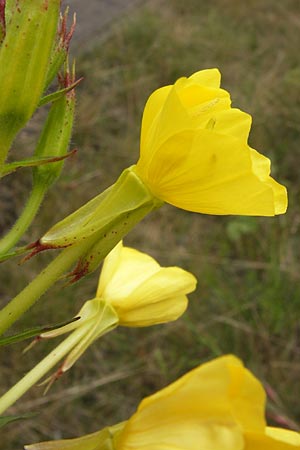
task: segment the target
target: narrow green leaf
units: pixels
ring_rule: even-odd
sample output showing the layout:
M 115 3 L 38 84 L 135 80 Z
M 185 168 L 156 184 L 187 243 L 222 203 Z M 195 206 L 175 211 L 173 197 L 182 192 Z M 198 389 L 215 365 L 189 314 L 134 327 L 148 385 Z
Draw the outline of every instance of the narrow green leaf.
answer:
M 38 414 L 36 413 L 28 413 L 26 414 L 25 414 L 17 416 L 0 416 L 0 429 L 9 423 L 21 420 L 29 419 L 36 416 Z
M 69 92 L 73 89 L 82 81 L 83 77 L 81 77 L 81 78 L 77 80 L 69 86 L 67 87 L 45 96 L 40 99 L 38 106 L 39 107 L 49 103 L 53 102 L 57 100 Z
M 10 163 L 6 164 L 2 167 L 0 177 L 3 177 L 21 168 L 28 167 L 34 167 L 60 161 L 76 153 L 76 149 L 75 149 L 70 152 L 62 156 L 48 157 L 34 157 L 24 160 L 17 161 Z
M 32 328 L 33 329 L 26 330 L 15 335 L 2 338 L 0 338 L 0 346 L 3 346 L 20 342 L 27 339 L 36 337 L 40 335 L 41 333 L 51 331 L 61 327 L 69 324 L 75 321 L 79 320 L 80 317 L 75 317 L 68 321 L 49 326 L 40 326 Z

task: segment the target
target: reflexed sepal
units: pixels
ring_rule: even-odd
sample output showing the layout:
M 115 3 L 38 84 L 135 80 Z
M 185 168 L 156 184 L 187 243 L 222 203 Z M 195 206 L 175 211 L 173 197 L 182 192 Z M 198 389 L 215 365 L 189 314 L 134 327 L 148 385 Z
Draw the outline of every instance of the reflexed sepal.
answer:
M 55 441 L 51 441 L 34 444 L 25 446 L 25 450 L 76 450 L 80 449 L 85 450 L 115 450 L 116 448 L 115 443 L 118 438 L 118 436 L 122 431 L 126 423 L 127 422 L 123 422 L 113 426 L 107 427 L 101 430 L 91 434 L 83 436 L 79 438 Z
M 126 219 L 131 220 L 130 217 L 133 216 L 134 220 L 133 226 L 144 217 L 146 213 L 162 205 L 162 203 L 153 196 L 145 185 L 130 167 L 124 170 L 116 183 L 73 213 L 52 227 L 39 241 L 41 245 L 54 248 L 68 247 L 97 234 L 99 238 L 105 237 L 103 233 L 114 233 L 115 224 L 122 220 L 126 222 Z M 130 223 L 123 223 L 125 234 L 130 228 Z M 139 209 L 140 219 L 131 213 Z M 121 233 L 118 236 L 117 242 L 125 235 Z
M 101 262 L 108 253 L 107 248 L 113 249 L 121 239 L 152 209 L 152 205 L 144 205 L 139 208 L 128 212 L 117 217 L 114 223 L 110 223 L 107 230 L 103 230 L 96 243 L 87 253 L 87 254 L 81 257 L 73 271 L 68 274 L 71 283 L 75 282 L 97 269 Z
M 27 247 L 32 252 L 25 258 L 27 259 L 44 250 L 68 247 L 78 245 L 83 241 L 87 244 L 74 271 L 70 274 L 74 281 L 95 270 L 102 260 L 129 231 L 151 211 L 161 206 L 162 202 L 154 197 L 135 173 L 133 166 L 123 171 L 116 183 L 73 213 L 55 225 L 40 239 Z
M 119 325 L 119 317 L 112 305 L 104 300 L 97 298 L 90 300 L 86 301 L 81 309 L 75 318 L 75 320 L 59 328 L 40 334 L 38 339 L 49 338 L 53 338 L 73 331 L 73 334 L 69 336 L 72 341 L 72 345 L 68 347 L 67 355 L 59 369 L 59 373 L 62 374 L 71 368 L 78 359 L 93 342 L 102 336 L 111 331 Z

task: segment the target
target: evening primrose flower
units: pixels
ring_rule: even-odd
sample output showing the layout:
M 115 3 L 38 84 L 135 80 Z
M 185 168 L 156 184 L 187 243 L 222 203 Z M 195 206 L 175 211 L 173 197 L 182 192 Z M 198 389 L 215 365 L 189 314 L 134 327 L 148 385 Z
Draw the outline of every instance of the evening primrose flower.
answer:
M 155 91 L 149 98 L 144 111 L 142 123 L 140 157 L 135 170 L 154 195 L 164 201 L 186 210 L 209 214 L 230 214 L 271 216 L 284 213 L 287 207 L 287 198 L 286 189 L 270 177 L 270 161 L 248 145 L 247 141 L 251 125 L 251 116 L 231 106 L 230 94 L 219 87 L 221 76 L 217 69 L 209 69 L 197 72 L 188 78 L 181 78 L 173 85 L 163 87 Z
M 287 195 L 285 187 L 277 183 L 270 175 L 270 161 L 248 145 L 247 141 L 251 123 L 251 117 L 238 109 L 231 107 L 230 94 L 220 87 L 220 72 L 216 69 L 198 71 L 188 78 L 181 78 L 173 85 L 163 87 L 157 90 L 149 97 L 143 114 L 140 149 L 140 157 L 137 164 L 125 169 L 115 184 L 54 226 L 38 241 L 30 246 L 33 254 L 44 249 L 69 247 L 85 240 L 91 242 L 88 250 L 85 249 L 73 273 L 74 281 L 95 269 L 112 248 L 141 220 L 149 213 L 167 202 L 185 210 L 209 214 L 229 214 L 271 216 L 284 213 L 287 207 Z
M 140 404 L 135 414 L 127 421 L 80 438 L 36 444 L 25 446 L 26 450 L 74 450 L 80 448 L 87 450 L 104 450 L 108 448 L 115 450 L 220 450 L 285 450 L 300 449 L 300 434 L 289 430 L 266 426 L 264 415 L 265 407 L 265 393 L 261 384 L 242 364 L 235 356 L 227 355 L 213 360 L 196 368 L 162 390 L 144 399 Z
M 150 256 L 131 248 L 126 247 L 120 242 L 105 259 L 95 299 L 86 301 L 74 320 L 62 327 L 41 334 L 38 339 L 45 338 L 52 338 L 67 333 L 71 334 L 63 341 L 22 379 L 5 394 L 0 399 L 0 414 L 4 411 L 63 358 L 63 363 L 55 374 L 50 377 L 50 384 L 57 378 L 72 367 L 78 359 L 93 342 L 119 325 L 134 327 L 143 327 L 173 321 L 183 314 L 188 305 L 187 294 L 195 290 L 196 280 L 192 274 L 178 267 L 162 267 Z

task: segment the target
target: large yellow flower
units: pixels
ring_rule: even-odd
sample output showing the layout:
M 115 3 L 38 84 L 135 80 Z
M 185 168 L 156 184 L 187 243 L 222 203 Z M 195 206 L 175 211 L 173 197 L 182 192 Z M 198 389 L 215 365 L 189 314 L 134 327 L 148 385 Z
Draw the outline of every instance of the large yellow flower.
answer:
M 263 388 L 259 382 L 242 364 L 236 357 L 229 355 L 216 359 L 193 370 L 161 391 L 143 400 L 139 406 L 137 412 L 129 419 L 120 435 L 116 440 L 115 450 L 271 450 L 277 450 L 300 449 L 300 434 L 291 431 L 267 427 L 264 419 L 265 395 Z
M 102 450 L 108 449 L 117 450 L 293 450 L 300 449 L 300 435 L 293 431 L 266 426 L 264 415 L 265 405 L 265 394 L 261 384 L 242 364 L 235 356 L 228 355 L 213 360 L 196 368 L 159 392 L 144 399 L 140 404 L 136 412 L 128 421 L 80 438 L 36 444 L 24 447 L 28 450 Z
M 248 146 L 247 141 L 251 125 L 251 116 L 231 106 L 230 96 L 228 92 L 220 88 L 220 72 L 216 69 L 198 71 L 188 78 L 180 78 L 175 84 L 158 89 L 149 98 L 144 111 L 142 124 L 140 158 L 136 166 L 136 172 L 156 197 L 183 209 L 208 214 L 231 214 L 271 216 L 285 212 L 287 207 L 287 198 L 286 189 L 270 177 L 270 160 Z

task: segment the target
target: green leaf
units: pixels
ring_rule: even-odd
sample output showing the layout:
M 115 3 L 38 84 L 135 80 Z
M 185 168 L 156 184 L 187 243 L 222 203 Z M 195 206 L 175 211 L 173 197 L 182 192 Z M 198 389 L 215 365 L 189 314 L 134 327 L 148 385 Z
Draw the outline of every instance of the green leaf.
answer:
M 49 103 L 53 102 L 57 100 L 69 92 L 73 89 L 82 81 L 83 77 L 81 77 L 81 78 L 77 80 L 69 86 L 63 89 L 59 90 L 55 92 L 45 96 L 40 99 L 38 106 L 39 107 Z
M 25 414 L 17 416 L 0 416 L 0 429 L 9 423 L 21 420 L 29 419 L 37 415 L 37 413 L 29 413 Z
M 21 168 L 28 167 L 34 167 L 51 163 L 60 161 L 76 153 L 75 149 L 70 152 L 62 156 L 48 157 L 50 156 L 42 157 L 34 157 L 24 160 L 16 161 L 11 163 L 5 164 L 2 168 L 0 173 L 0 177 L 3 177 Z
M 40 335 L 41 333 L 51 331 L 61 327 L 69 324 L 75 321 L 79 320 L 80 317 L 75 317 L 68 321 L 49 326 L 40 326 L 32 328 L 33 329 L 26 330 L 15 335 L 2 338 L 0 338 L 0 346 L 3 346 L 13 344 L 27 339 L 36 337 Z

